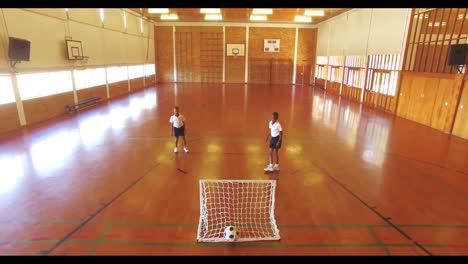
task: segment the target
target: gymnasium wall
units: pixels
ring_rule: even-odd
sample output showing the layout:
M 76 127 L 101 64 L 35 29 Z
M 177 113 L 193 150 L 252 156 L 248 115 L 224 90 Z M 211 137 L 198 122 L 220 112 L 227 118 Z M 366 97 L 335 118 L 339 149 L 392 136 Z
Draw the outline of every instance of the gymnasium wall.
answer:
M 123 20 L 123 9 L 104 9 L 104 23 L 101 24 L 99 8 L 68 9 L 68 18 L 64 8 L 48 9 L 39 8 L 35 9 L 9 9 L 2 9 L 2 15 L 6 20 L 0 19 L 0 40 L 3 50 L 0 56 L 0 71 L 9 71 L 7 59 L 8 36 L 22 38 L 31 41 L 30 61 L 17 64 L 17 70 L 21 72 L 37 70 L 41 71 L 53 69 L 68 69 L 72 65 L 67 56 L 65 37 L 70 37 L 74 40 L 82 41 L 83 54 L 89 57 L 88 66 L 98 66 L 120 64 L 136 64 L 154 62 L 154 33 L 152 24 L 146 21 L 143 22 L 144 33 L 140 32 L 140 18 L 131 13 L 126 12 L 127 28 L 125 32 Z
M 174 82 L 174 74 L 177 82 L 203 82 L 222 83 L 224 70 L 224 82 L 229 83 L 245 83 L 247 78 L 247 83 L 293 83 L 293 78 L 296 32 L 296 27 L 266 27 L 256 24 L 250 24 L 246 26 L 224 26 L 224 33 L 222 24 L 211 23 L 213 26 L 198 26 L 196 24 L 192 26 L 180 25 L 155 25 L 156 40 L 155 44 L 157 73 L 157 81 L 162 82 Z M 304 84 L 309 84 L 315 67 L 316 49 L 316 28 L 297 28 L 298 38 L 296 66 L 296 75 L 307 77 L 297 81 L 301 82 L 305 80 Z M 247 57 L 235 57 L 227 56 L 222 44 L 245 44 Z M 281 46 L 279 53 L 268 53 L 263 51 L 264 39 L 280 39 Z M 248 43 L 246 43 L 248 31 Z
M 468 114 L 465 108 L 467 103 L 466 79 L 467 71 L 459 73 L 456 68 L 448 65 L 450 45 L 467 43 L 468 37 L 468 21 L 467 8 L 414 8 L 408 40 L 402 76 L 401 89 L 397 114 L 402 117 L 463 138 L 468 139 L 468 130 L 466 124 Z
M 140 17 L 133 13 L 123 9 L 104 9 L 104 22 L 101 22 L 100 11 L 95 8 L 71 9 L 67 11 L 63 8 L 35 8 L 27 9 L 9 8 L 1 9 L 0 30 L 0 95 L 4 99 L 0 101 L 0 133 L 10 131 L 18 128 L 22 125 L 28 125 L 40 122 L 65 113 L 65 105 L 94 96 L 100 96 L 104 100 L 134 91 L 154 82 L 154 69 L 146 67 L 154 64 L 154 35 L 153 24 L 143 19 L 143 32 L 141 32 Z M 25 39 L 31 41 L 30 60 L 16 64 L 16 74 L 11 74 L 8 58 L 8 36 Z M 84 72 L 94 69 L 102 69 L 101 76 L 89 76 L 94 78 L 105 80 L 98 85 L 77 88 L 72 85 L 73 69 L 80 71 L 84 68 Z M 68 60 L 65 38 L 82 41 L 83 55 L 89 57 L 88 61 L 84 66 Z M 114 66 L 121 66 L 125 78 L 116 82 L 107 81 L 105 72 Z M 130 78 L 129 71 L 132 66 L 138 67 L 137 71 L 143 71 Z M 88 82 L 88 76 L 77 77 L 75 73 L 76 83 Z M 18 81 L 18 88 L 11 85 L 14 76 Z M 42 83 L 31 81 L 33 75 L 41 75 L 34 78 Z M 42 95 L 40 90 L 49 90 Z M 144 73 L 143 67 L 147 72 L 153 72 L 149 74 Z M 57 77 L 48 79 L 52 75 Z M 22 115 L 24 121 L 20 122 Z

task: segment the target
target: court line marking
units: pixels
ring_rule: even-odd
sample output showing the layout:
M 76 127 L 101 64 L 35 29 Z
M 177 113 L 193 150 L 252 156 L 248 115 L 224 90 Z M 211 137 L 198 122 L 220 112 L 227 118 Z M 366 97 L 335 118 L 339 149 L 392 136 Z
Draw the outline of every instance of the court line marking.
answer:
M 109 206 L 123 195 L 133 187 L 150 173 L 154 169 L 158 167 L 162 163 L 158 162 L 150 165 L 150 166 L 145 172 L 142 176 L 133 181 L 113 198 L 109 202 L 105 203 L 94 213 L 88 216 L 86 220 L 81 223 L 71 231 L 63 238 L 49 249 L 40 253 L 43 255 L 48 255 L 70 237 L 77 232 L 103 211 Z M 187 140 L 187 142 L 191 142 L 201 139 L 196 137 L 191 140 Z M 173 153 L 171 156 L 168 152 L 167 156 L 174 158 Z
M 287 224 L 283 225 L 278 225 L 278 227 L 285 228 L 365 228 L 369 227 L 376 228 L 391 228 L 391 225 L 379 224 Z M 91 221 L 87 224 L 100 225 L 106 225 L 110 224 L 115 225 L 131 225 L 154 226 L 174 226 L 178 227 L 185 226 L 198 226 L 198 223 L 170 223 L 148 222 L 131 222 L 121 221 L 123 222 L 115 221 Z M 0 225 L 19 224 L 76 224 L 84 221 L 79 220 L 0 220 Z M 467 229 L 468 225 L 437 224 L 396 224 L 394 225 L 399 227 L 414 228 L 454 228 Z
M 419 168 L 412 164 L 407 160 L 402 158 L 398 158 L 401 160 L 404 160 L 405 164 L 406 162 L 406 167 L 410 169 L 411 170 L 418 172 L 423 176 L 427 176 L 444 188 L 450 192 L 457 195 L 460 199 L 461 198 L 465 200 L 468 200 L 468 195 L 466 194 L 462 191 L 457 188 L 453 187 L 450 183 L 448 183 L 437 176 L 432 174 L 433 173 L 428 172 L 424 169 Z
M 159 166 L 159 162 L 155 164 L 153 164 L 148 168 L 144 174 L 137 179 L 133 181 L 125 188 L 120 192 L 112 199 L 99 208 L 96 212 L 88 216 L 86 220 L 82 221 L 82 223 L 77 226 L 58 242 L 50 248 L 42 253 L 43 255 L 47 255 L 49 254 L 59 246 L 66 240 L 82 228 L 101 212 L 104 210 L 116 200 L 122 196 L 125 193 L 139 182 L 146 176 L 155 168 Z
M 389 224 L 391 226 L 402 235 L 406 238 L 411 241 L 420 248 L 427 254 L 431 256 L 432 256 L 432 253 L 418 243 L 418 242 L 411 238 L 411 236 L 402 230 L 391 221 L 390 222 L 390 218 L 386 217 L 385 217 L 373 207 L 371 206 L 351 190 L 344 184 L 334 177 L 326 170 L 317 164 L 313 161 L 311 161 L 312 165 L 313 166 L 321 171 L 324 175 L 333 180 L 336 184 L 340 186 L 353 197 L 379 217 L 385 222 Z
M 292 248 L 296 247 L 311 248 L 325 248 L 342 247 L 346 248 L 359 247 L 418 247 L 414 244 L 408 243 L 345 243 L 339 244 L 335 243 L 325 244 L 312 243 L 300 244 L 275 244 L 269 243 L 267 244 L 263 243 L 259 244 L 250 242 L 246 243 L 174 243 L 166 242 L 144 241 L 130 241 L 90 240 L 67 240 L 63 243 L 70 244 L 84 244 L 113 245 L 126 245 L 159 246 L 186 247 L 225 247 L 229 248 L 236 247 L 252 247 L 275 248 Z M 31 240 L 0 240 L 0 243 L 23 244 L 40 244 L 55 243 L 61 240 L 39 240 L 35 241 Z M 462 248 L 459 246 L 455 246 L 451 244 L 420 244 L 426 247 L 449 248 Z
M 465 172 L 460 170 L 447 167 L 444 166 L 439 164 L 428 161 L 416 159 L 417 158 L 408 157 L 401 154 L 389 152 L 384 152 L 385 154 L 398 157 L 402 159 L 410 160 L 418 162 L 423 163 L 434 166 L 439 168 L 453 171 L 461 174 L 468 175 L 468 172 Z
M 377 235 L 372 228 L 373 227 L 368 226 L 368 230 L 373 238 L 377 241 L 377 243 L 381 245 L 382 248 L 387 255 L 388 256 L 392 255 L 391 254 L 390 252 L 384 244 L 378 237 Z
M 105 229 L 101 234 L 99 238 L 93 246 L 86 255 L 91 256 L 94 252 L 95 250 L 102 241 L 107 233 L 112 227 L 112 224 L 108 224 Z

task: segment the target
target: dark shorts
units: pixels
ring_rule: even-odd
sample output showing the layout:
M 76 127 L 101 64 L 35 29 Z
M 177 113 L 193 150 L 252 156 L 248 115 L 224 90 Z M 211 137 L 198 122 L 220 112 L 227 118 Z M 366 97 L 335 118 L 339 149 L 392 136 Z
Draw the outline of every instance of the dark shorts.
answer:
M 271 137 L 269 147 L 272 149 L 280 149 L 281 147 L 281 143 L 283 142 L 279 141 L 280 138 L 280 136 L 276 136 L 278 137 Z M 279 144 L 277 147 L 278 141 L 279 143 Z
M 185 136 L 185 131 L 184 126 L 183 126 L 179 128 L 173 127 L 174 129 L 174 136 L 177 137 L 181 136 Z

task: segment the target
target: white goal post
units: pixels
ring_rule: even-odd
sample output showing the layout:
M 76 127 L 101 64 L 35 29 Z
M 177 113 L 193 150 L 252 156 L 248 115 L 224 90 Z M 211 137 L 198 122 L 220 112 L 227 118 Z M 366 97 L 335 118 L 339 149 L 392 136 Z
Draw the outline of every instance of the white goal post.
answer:
M 197 241 L 202 242 L 238 242 L 268 240 L 279 240 L 280 236 L 274 215 L 276 180 L 200 180 L 200 217 L 197 237 Z M 238 238 L 234 241 L 230 241 L 224 237 L 224 229 L 228 226 L 234 226 L 239 232 Z

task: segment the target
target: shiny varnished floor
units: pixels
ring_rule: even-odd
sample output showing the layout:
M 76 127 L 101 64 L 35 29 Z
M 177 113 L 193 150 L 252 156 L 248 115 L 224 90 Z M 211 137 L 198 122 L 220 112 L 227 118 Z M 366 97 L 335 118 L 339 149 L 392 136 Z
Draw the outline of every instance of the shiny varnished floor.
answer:
M 468 142 L 407 120 L 399 118 L 326 94 L 323 90 L 290 86 L 179 84 L 165 84 L 139 92 L 82 112 L 49 121 L 2 137 L 0 143 L 0 254 L 95 255 L 324 255 L 429 255 L 468 255 Z M 280 241 L 222 244 L 196 243 L 196 236 L 199 214 L 199 179 L 277 179 L 276 218 L 282 236 Z M 265 139 L 268 132 L 268 122 L 273 111 L 279 111 L 285 138 L 280 152 L 281 172 L 266 175 L 263 170 L 269 158 Z M 174 154 L 169 121 L 174 105 L 179 105 L 187 118 L 187 137 L 190 153 Z

